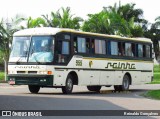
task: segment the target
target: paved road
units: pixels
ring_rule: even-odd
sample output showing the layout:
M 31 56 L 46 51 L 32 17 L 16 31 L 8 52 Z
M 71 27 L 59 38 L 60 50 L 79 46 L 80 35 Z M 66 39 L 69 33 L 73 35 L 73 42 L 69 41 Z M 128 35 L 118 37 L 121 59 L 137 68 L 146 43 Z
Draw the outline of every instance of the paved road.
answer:
M 154 84 L 155 85 L 145 84 L 147 85 L 132 86 L 130 87 L 130 91 L 126 92 L 113 92 L 113 87 L 108 88 L 106 87 L 102 88 L 101 92 L 99 93 L 92 92 L 88 91 L 86 87 L 80 86 L 82 87 L 75 86 L 73 92 L 73 94 L 67 95 L 63 95 L 61 91 L 61 89 L 47 88 L 42 88 L 39 93 L 40 94 L 30 94 L 30 93 L 27 86 L 11 86 L 7 84 L 0 84 L 0 110 L 159 110 L 160 108 L 160 101 L 156 100 L 148 99 L 141 96 L 141 94 L 145 93 L 148 90 L 160 89 L 160 85 Z M 107 118 L 105 117 L 98 117 L 99 118 Z M 67 117 L 60 117 L 63 118 L 67 119 L 65 118 Z M 89 118 L 93 118 L 91 117 L 86 117 Z M 93 117 L 96 119 L 97 117 Z M 146 118 L 148 117 L 144 117 L 142 118 Z M 136 118 L 138 117 L 133 117 Z

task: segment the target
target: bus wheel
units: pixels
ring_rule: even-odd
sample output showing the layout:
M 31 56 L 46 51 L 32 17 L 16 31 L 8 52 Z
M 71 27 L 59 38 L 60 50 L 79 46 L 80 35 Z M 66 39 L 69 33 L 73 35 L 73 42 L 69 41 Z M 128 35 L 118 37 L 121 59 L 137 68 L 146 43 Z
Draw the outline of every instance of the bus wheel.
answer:
M 68 75 L 65 86 L 62 87 L 62 90 L 63 94 L 71 94 L 73 89 L 73 80 L 71 79 L 73 79 L 71 75 Z
M 101 86 L 87 86 L 87 89 L 90 91 L 94 91 L 99 92 L 101 88 Z
M 130 81 L 128 75 L 124 75 L 122 85 L 115 85 L 114 87 L 115 91 L 127 91 L 129 89 Z
M 30 85 L 28 85 L 29 91 L 32 93 L 38 93 L 40 89 L 40 86 Z
M 123 80 L 121 87 L 122 92 L 123 91 L 127 91 L 129 88 L 130 83 L 130 79 L 128 75 L 124 75 Z

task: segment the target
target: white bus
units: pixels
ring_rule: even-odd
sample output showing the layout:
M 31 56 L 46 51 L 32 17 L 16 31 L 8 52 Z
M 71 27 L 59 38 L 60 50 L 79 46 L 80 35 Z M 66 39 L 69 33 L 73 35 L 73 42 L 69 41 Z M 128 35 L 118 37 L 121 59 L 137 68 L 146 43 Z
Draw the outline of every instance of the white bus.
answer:
M 138 38 L 129 38 L 112 35 L 107 35 L 95 33 L 83 32 L 70 29 L 56 28 L 33 28 L 16 32 L 13 36 L 12 48 L 9 60 L 8 67 L 8 83 L 11 85 L 28 85 L 29 89 L 31 93 L 38 93 L 41 87 L 47 87 L 62 88 L 62 92 L 66 94 L 72 93 L 73 87 L 75 85 L 83 86 L 87 86 L 89 91 L 100 91 L 102 86 L 114 86 L 115 91 L 123 91 L 128 90 L 130 85 L 144 84 L 152 81 L 153 77 L 153 68 L 152 47 L 152 43 L 150 39 Z

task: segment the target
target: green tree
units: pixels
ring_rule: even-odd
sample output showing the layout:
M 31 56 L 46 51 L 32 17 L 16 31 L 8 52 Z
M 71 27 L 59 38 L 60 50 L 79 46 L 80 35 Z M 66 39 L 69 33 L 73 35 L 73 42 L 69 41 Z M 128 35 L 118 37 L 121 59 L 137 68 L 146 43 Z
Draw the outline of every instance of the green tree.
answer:
M 9 58 L 9 45 L 11 42 L 11 40 L 13 32 L 12 31 L 14 30 L 10 29 L 10 28 L 9 24 L 5 23 L 3 19 L 2 19 L 0 23 L 0 48 L 2 55 L 3 53 L 3 57 L 7 62 Z
M 57 14 L 53 12 L 51 12 L 51 18 L 49 18 L 48 14 L 46 15 L 42 15 L 42 16 L 46 21 L 47 22 L 47 26 L 52 27 L 58 27 L 59 22 L 58 19 Z
M 82 27 L 83 32 L 84 31 L 91 32 L 103 33 L 106 34 L 119 35 L 126 36 L 130 36 L 130 31 L 128 27 L 129 25 L 127 24 L 131 22 L 132 21 L 128 22 L 123 18 L 122 19 L 120 15 L 113 12 L 103 11 L 102 11 L 96 14 L 90 14 L 88 15 L 89 19 L 85 21 Z
M 110 27 L 111 25 L 109 17 L 109 15 L 102 11 L 102 12 L 95 14 L 89 14 L 88 17 L 89 17 L 88 20 L 86 20 L 83 24 L 82 29 L 83 31 L 92 32 L 98 33 L 111 34 L 113 31 L 114 30 Z
M 155 23 L 153 24 L 155 29 L 156 27 L 157 29 L 160 28 L 160 16 L 159 16 L 155 19 Z
M 0 58 L 2 63 L 2 59 L 7 63 L 9 59 L 9 52 L 10 52 L 9 48 L 10 50 L 9 45 L 11 44 L 12 38 L 13 33 L 19 30 L 20 30 L 20 26 L 19 24 L 25 19 L 19 15 L 16 15 L 15 17 L 10 20 L 6 19 L 8 20 L 5 20 L 1 19 L 0 24 L 0 51 L 1 55 Z
M 160 48 L 158 41 L 159 43 L 160 37 L 160 28 L 159 30 L 160 26 L 160 17 L 158 17 L 155 19 L 155 23 L 151 24 L 151 28 L 145 31 L 144 36 L 151 39 L 153 41 L 155 56 L 157 60 L 157 57 L 160 56 L 160 51 L 159 46 Z
M 118 14 L 127 21 L 131 21 L 129 20 L 132 19 L 134 16 L 134 22 L 142 22 L 143 18 L 143 10 L 141 9 L 136 9 L 135 6 L 137 4 L 132 3 L 128 3 L 124 5 L 121 5 L 121 3 L 119 0 L 119 4 L 115 3 L 114 6 L 105 7 L 103 8 L 104 10 Z
M 148 22 L 144 19 L 143 18 L 143 10 L 141 9 L 135 9 L 135 5 L 137 4 L 130 3 L 123 5 L 122 6 L 120 1 L 118 5 L 117 4 L 116 2 L 114 5 L 115 6 L 104 7 L 105 12 L 106 11 L 109 11 L 111 13 L 118 14 L 120 15 L 122 19 L 126 20 L 129 23 L 125 24 L 128 25 L 128 29 L 130 30 L 129 35 L 132 37 L 142 37 L 144 32 L 145 29 L 146 31 L 146 27 L 148 26 L 146 26 Z
M 46 20 L 40 17 L 34 19 L 30 17 L 24 20 L 25 21 L 25 25 L 21 25 L 21 29 L 30 28 L 42 27 L 46 27 L 47 25 L 46 21 L 44 21 Z
M 96 32 L 100 33 L 117 35 L 133 37 L 138 37 L 143 36 L 143 32 L 142 23 L 138 23 L 141 21 L 145 21 L 141 19 L 143 12 L 141 9 L 134 9 L 135 4 L 128 4 L 121 6 L 121 5 L 120 1 L 118 6 L 116 2 L 114 5 L 115 6 L 104 7 L 102 11 L 96 14 L 88 15 L 89 19 L 85 21 L 82 27 L 82 30 L 92 32 Z
M 8 68 L 7 67 L 8 65 L 7 64 L 9 57 L 9 45 L 11 41 L 12 34 L 12 30 L 10 30 L 9 24 L 4 23 L 3 18 L 0 23 L 0 48 L 1 58 L 3 61 L 6 67 L 5 66 L 5 70 L 6 72 Z
M 27 18 L 23 15 L 18 14 L 16 15 L 12 18 L 11 18 L 10 22 L 7 23 L 8 25 L 9 30 L 13 32 L 10 34 L 14 34 L 13 33 L 22 29 L 22 25 L 26 19 Z
M 84 21 L 83 20 L 82 18 L 78 17 L 73 17 L 75 16 L 71 14 L 71 11 L 69 7 L 65 8 L 62 8 L 58 10 L 58 11 L 54 13 L 55 12 L 51 12 L 51 16 L 50 20 L 48 15 L 42 15 L 46 20 L 48 24 L 48 26 L 62 28 L 69 28 L 76 29 L 80 29 L 80 22 Z

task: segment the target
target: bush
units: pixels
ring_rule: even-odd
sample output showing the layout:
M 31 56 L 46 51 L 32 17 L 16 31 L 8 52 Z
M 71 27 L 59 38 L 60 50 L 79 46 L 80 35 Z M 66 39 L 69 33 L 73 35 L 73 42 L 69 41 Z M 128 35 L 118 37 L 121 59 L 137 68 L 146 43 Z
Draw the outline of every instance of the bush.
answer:
M 0 72 L 0 81 L 5 79 L 4 72 Z

